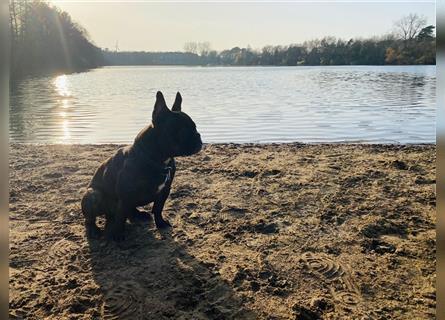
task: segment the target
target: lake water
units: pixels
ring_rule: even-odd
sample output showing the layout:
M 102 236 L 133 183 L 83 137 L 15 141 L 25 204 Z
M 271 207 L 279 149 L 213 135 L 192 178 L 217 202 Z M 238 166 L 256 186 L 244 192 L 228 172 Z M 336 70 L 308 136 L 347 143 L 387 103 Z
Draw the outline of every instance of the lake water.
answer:
M 436 66 L 330 66 L 325 67 L 106 67 L 83 73 L 30 79 L 21 82 L 11 93 L 10 112 L 10 141 L 32 143 L 130 143 L 139 131 L 150 122 L 156 91 L 161 90 L 170 106 L 173 102 L 177 90 L 183 97 L 183 110 L 193 117 L 205 142 L 354 142 L 377 143 L 435 143 L 436 93 Z

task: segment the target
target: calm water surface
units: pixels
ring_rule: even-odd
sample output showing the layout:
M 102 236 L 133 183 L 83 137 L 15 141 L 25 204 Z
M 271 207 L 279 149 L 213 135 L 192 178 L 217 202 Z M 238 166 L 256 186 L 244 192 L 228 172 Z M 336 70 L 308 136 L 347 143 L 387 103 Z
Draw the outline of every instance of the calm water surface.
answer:
M 12 142 L 41 143 L 130 143 L 141 129 L 150 122 L 156 90 L 162 90 L 168 104 L 172 105 L 176 91 L 180 91 L 183 97 L 183 110 L 193 117 L 205 142 L 336 142 L 435 143 L 436 94 L 435 90 L 436 66 L 343 66 L 339 67 L 120 67 L 107 67 L 84 73 L 29 79 L 22 82 L 12 91 L 10 107 L 10 138 Z

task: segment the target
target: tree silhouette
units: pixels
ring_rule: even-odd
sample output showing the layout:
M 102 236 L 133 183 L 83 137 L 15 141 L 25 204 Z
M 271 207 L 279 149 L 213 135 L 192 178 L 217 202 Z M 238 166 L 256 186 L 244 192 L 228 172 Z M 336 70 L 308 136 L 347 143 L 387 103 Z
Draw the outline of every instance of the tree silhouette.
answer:
M 10 3 L 11 47 L 11 82 L 26 76 L 57 72 L 67 72 L 78 71 L 96 67 L 104 63 L 101 50 L 91 42 L 85 29 L 73 21 L 68 14 L 43 1 L 13 0 Z
M 421 29 L 417 36 L 417 39 L 421 41 L 426 40 L 432 40 L 434 39 L 434 35 L 433 35 L 435 27 L 432 25 L 430 25 Z

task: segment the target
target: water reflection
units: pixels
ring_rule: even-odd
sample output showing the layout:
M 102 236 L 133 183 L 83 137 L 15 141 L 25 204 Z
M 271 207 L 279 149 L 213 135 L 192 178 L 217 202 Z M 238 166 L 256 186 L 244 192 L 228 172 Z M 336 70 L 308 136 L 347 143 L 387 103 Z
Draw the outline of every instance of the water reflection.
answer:
M 416 66 L 348 67 L 288 67 L 284 68 L 242 67 L 231 68 L 153 67 L 114 67 L 97 69 L 87 73 L 28 79 L 22 82 L 11 91 L 10 120 L 10 137 L 12 142 L 53 143 L 130 143 L 139 130 L 149 123 L 156 90 L 162 90 L 170 106 L 176 92 L 180 90 L 184 98 L 184 108 L 196 121 L 205 142 L 326 142 L 347 141 L 421 143 L 435 141 L 435 66 Z
M 68 91 L 68 86 L 67 75 L 61 75 L 57 77 L 56 78 L 53 83 L 54 83 L 56 91 L 60 96 L 67 97 L 71 95 L 69 89 Z
M 59 96 L 63 97 L 63 99 L 59 100 L 61 102 L 60 107 L 63 109 L 67 109 L 70 107 L 70 103 L 68 97 L 71 97 L 71 93 L 69 90 L 69 83 L 66 75 L 59 75 L 54 81 L 55 90 Z M 71 137 L 70 130 L 70 123 L 67 117 L 67 112 L 63 111 L 58 114 L 61 116 L 61 122 L 62 132 L 61 139 L 63 143 L 68 143 Z
M 62 140 L 66 141 L 70 139 L 71 135 L 70 136 L 69 120 L 64 119 L 62 123 L 63 133 Z

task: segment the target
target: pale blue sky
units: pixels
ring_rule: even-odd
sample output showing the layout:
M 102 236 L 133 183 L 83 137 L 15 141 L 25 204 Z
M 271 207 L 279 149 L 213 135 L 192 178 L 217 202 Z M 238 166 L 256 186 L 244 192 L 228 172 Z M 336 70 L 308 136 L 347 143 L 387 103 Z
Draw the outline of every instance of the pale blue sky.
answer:
M 181 51 L 186 41 L 209 41 L 214 49 L 219 50 L 231 48 L 235 46 L 245 47 L 249 45 L 253 48 L 260 48 L 266 45 L 287 45 L 326 36 L 334 36 L 346 39 L 358 37 L 367 37 L 389 33 L 393 28 L 393 22 L 410 13 L 415 13 L 426 16 L 428 24 L 435 24 L 435 2 L 419 2 L 339 2 L 327 1 L 323 2 L 239 3 L 190 3 L 104 2 L 51 0 L 58 6 L 69 13 L 75 21 L 85 27 L 96 44 L 101 47 L 113 48 L 118 40 L 120 50 L 173 51 Z

